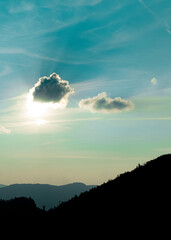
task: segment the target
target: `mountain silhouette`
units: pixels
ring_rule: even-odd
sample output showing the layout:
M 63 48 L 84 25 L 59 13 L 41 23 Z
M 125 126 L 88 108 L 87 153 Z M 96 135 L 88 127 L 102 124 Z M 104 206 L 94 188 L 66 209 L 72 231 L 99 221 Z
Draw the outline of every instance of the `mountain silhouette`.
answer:
M 75 197 L 67 202 L 63 203 L 58 207 L 53 209 L 48 212 L 50 216 L 55 216 L 61 219 L 65 215 L 64 219 L 68 219 L 73 217 L 77 219 L 88 219 L 91 215 L 91 220 L 96 221 L 100 219 L 104 221 L 110 217 L 115 219 L 117 221 L 124 219 L 130 221 L 130 217 L 134 219 L 147 218 L 151 218 L 154 220 L 155 216 L 161 216 L 165 214 L 169 214 L 171 209 L 171 199 L 170 195 L 171 179 L 171 154 L 161 156 L 142 165 L 138 165 L 134 170 L 122 174 L 113 180 L 111 180 L 93 189 L 88 192 L 82 193 L 79 197 Z
M 9 200 L 0 200 L 0 216 L 10 216 L 8 217 L 15 216 L 44 216 L 46 212 L 36 207 L 36 205 L 33 199 L 29 198 L 21 197 L 20 198 L 16 198 Z
M 35 202 L 36 206 L 40 208 L 45 207 L 46 209 L 47 210 L 55 206 L 57 206 L 62 202 L 66 201 L 77 195 L 94 187 L 93 185 L 84 185 L 86 184 L 75 182 L 77 183 L 73 183 L 65 185 L 57 186 L 46 184 L 12 184 L 14 185 L 5 186 L 2 188 L 0 188 L 0 199 L 6 200 L 10 200 L 11 198 L 22 197 L 27 197 L 27 198 L 31 197 Z
M 108 182 L 80 194 L 65 202 L 62 202 L 59 206 L 57 201 L 55 207 L 47 211 L 37 208 L 35 202 L 30 198 L 16 198 L 9 200 L 0 200 L 0 216 L 20 215 L 25 216 L 32 215 L 45 216 L 51 219 L 55 219 L 55 224 L 59 222 L 65 225 L 69 223 L 70 224 L 82 223 L 86 221 L 94 223 L 100 222 L 105 225 L 111 222 L 112 224 L 119 223 L 121 227 L 124 221 L 129 226 L 134 223 L 138 222 L 142 224 L 144 221 L 152 223 L 156 220 L 161 222 L 162 221 L 170 219 L 171 207 L 170 186 L 171 188 L 171 154 L 161 156 L 142 165 L 138 165 L 133 171 L 123 173 L 113 180 L 109 180 Z

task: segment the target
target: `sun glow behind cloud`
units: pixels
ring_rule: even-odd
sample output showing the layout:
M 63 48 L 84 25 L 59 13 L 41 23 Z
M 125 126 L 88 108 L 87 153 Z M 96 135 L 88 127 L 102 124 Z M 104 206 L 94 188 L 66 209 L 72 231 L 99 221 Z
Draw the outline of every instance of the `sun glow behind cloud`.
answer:
M 28 116 L 34 119 L 35 119 L 36 124 L 40 126 L 41 126 L 48 122 L 41 118 L 48 117 L 50 110 L 55 110 L 59 109 L 59 110 L 65 107 L 66 105 L 65 100 L 63 100 L 59 103 L 55 103 L 49 102 L 50 103 L 37 102 L 33 100 L 33 89 L 31 89 L 27 97 L 27 110 Z
M 40 126 L 44 125 L 46 122 L 45 120 L 41 119 L 37 119 L 36 122 L 37 125 Z
M 57 110 L 63 109 L 67 106 L 68 102 L 69 95 L 74 93 L 74 90 L 69 86 L 69 82 L 65 80 L 62 80 L 58 74 L 54 73 L 47 77 L 46 76 L 39 78 L 39 81 L 35 84 L 33 88 L 31 88 L 28 94 L 27 101 L 27 103 L 28 115 L 36 120 L 37 125 L 44 125 L 46 121 L 41 118 L 43 117 L 48 117 L 50 110 L 54 109 L 55 110 L 59 109 Z

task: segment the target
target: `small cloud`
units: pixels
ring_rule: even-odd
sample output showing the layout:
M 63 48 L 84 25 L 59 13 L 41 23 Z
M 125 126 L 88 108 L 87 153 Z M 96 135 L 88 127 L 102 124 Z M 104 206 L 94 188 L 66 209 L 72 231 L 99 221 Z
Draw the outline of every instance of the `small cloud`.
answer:
M 155 85 L 157 84 L 157 80 L 154 76 L 151 80 L 151 82 L 154 86 Z
M 9 9 L 9 13 L 13 13 L 11 14 L 15 13 L 14 14 L 28 11 L 32 11 L 35 7 L 33 3 L 28 2 L 24 2 L 25 1 L 21 2 L 21 3 L 17 5 L 14 3 L 10 5 Z
M 80 108 L 89 110 L 92 112 L 112 113 L 122 112 L 125 111 L 129 111 L 133 109 L 134 108 L 134 104 L 130 101 L 123 99 L 119 97 L 113 98 L 114 99 L 107 97 L 107 96 L 106 92 L 101 92 L 103 93 L 100 93 L 96 96 L 92 98 L 84 99 L 83 99 L 79 102 L 79 106 Z
M 30 91 L 31 94 L 34 102 L 48 103 L 57 104 L 67 105 L 69 96 L 74 93 L 74 89 L 70 87 L 69 82 L 65 80 L 62 80 L 60 76 L 58 74 L 54 73 L 53 72 L 50 76 L 50 77 L 45 76 L 40 78 L 38 82 L 35 85 Z
M 167 31 L 170 35 L 171 33 L 171 32 L 168 28 Z
M 11 130 L 6 128 L 7 127 L 1 126 L 0 127 L 0 134 L 10 134 L 11 132 Z

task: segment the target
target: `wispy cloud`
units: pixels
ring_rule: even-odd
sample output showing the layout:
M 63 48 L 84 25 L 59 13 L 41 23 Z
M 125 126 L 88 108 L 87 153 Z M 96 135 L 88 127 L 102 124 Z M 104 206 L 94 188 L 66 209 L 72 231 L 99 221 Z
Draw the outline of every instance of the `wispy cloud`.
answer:
M 113 85 L 113 81 L 109 81 L 105 78 L 104 77 L 100 77 L 95 79 L 90 79 L 85 81 L 72 84 L 72 85 L 76 91 L 76 95 L 78 93 L 86 92 L 88 91 L 97 89 L 103 87 L 107 85 Z
M 122 85 L 129 81 L 126 79 L 111 79 L 107 77 L 103 76 L 95 78 L 94 78 L 84 81 L 72 84 L 71 85 L 75 90 L 75 97 L 83 98 L 83 96 L 87 97 L 87 93 L 90 97 L 92 94 L 99 93 L 103 88 L 103 91 L 109 92 L 110 91 L 111 93 L 111 89 L 118 88 L 118 86 Z
M 0 134 L 10 134 L 11 132 L 11 130 L 5 127 L 0 125 Z
M 8 9 L 9 13 L 16 14 L 14 13 L 19 13 L 27 11 L 29 11 L 33 10 L 35 6 L 34 4 L 30 2 L 22 1 L 23 2 L 19 2 L 21 3 L 17 5 L 16 2 L 15 2 L 11 4 L 10 4 Z
M 3 48 L 0 48 L 0 54 L 25 54 L 26 52 L 24 49 L 20 48 L 14 48 L 7 47 Z
M 146 4 L 143 0 L 138 0 L 139 2 L 148 12 L 154 16 L 155 16 L 155 14 Z
M 96 52 L 100 52 L 115 49 L 120 48 L 127 45 L 129 42 L 135 38 L 135 34 L 133 34 L 130 30 L 121 28 L 111 32 L 110 36 L 109 36 L 105 38 L 101 38 L 101 36 L 94 36 L 94 39 L 96 39 L 96 44 L 97 42 L 99 43 L 94 45 L 94 46 L 88 49 L 89 51 Z
M 87 118 L 82 118 L 68 119 L 54 120 L 48 122 L 51 123 L 69 123 L 76 122 L 87 121 L 91 121 L 102 120 L 102 118 L 100 117 L 89 117 Z
M 21 48 L 0 48 L 0 54 L 3 55 L 23 55 L 33 58 L 35 58 L 47 61 L 63 63 L 75 65 L 79 65 L 86 64 L 89 62 L 81 61 L 76 60 L 78 61 L 76 61 L 72 59 L 70 60 L 61 59 L 56 57 L 55 58 L 46 56 L 31 52 L 25 49 Z M 9 66 L 8 69 L 4 70 L 6 71 L 8 70 L 9 72 Z M 1 76 L 1 72 L 0 74 Z
M 72 7 L 72 8 L 77 6 L 81 7 L 79 6 L 94 6 L 102 2 L 104 0 L 75 0 L 73 5 L 73 1 L 72 0 L 68 0 L 62 1 L 64 0 L 58 0 L 57 2 L 55 1 L 50 2 L 50 4 L 47 3 L 46 5 L 48 4 L 49 7 L 53 7 L 58 4 L 59 5 L 67 6 L 68 7 Z
M 6 66 L 1 70 L 0 71 L 0 77 L 4 76 L 10 73 L 11 72 L 11 68 L 12 67 Z
M 113 118 L 107 120 L 118 121 L 170 121 L 171 119 L 171 117 L 138 117 L 134 118 Z
M 63 63 L 75 65 L 79 65 L 86 64 L 89 62 L 85 61 L 71 60 L 73 59 L 69 60 L 63 59 L 50 57 L 41 55 L 39 54 L 34 53 L 25 51 L 25 52 L 22 53 L 30 57 L 41 59 L 47 61 L 49 61 Z
M 148 12 L 150 14 L 156 19 L 160 21 L 168 34 L 171 34 L 171 29 L 168 22 L 164 19 L 162 18 L 146 4 L 144 0 L 138 0 L 138 1 Z

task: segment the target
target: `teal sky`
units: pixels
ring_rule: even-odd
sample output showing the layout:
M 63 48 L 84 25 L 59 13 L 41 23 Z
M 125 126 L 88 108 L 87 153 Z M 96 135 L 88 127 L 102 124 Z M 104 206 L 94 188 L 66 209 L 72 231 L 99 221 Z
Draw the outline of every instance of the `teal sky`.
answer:
M 0 0 L 0 159 L 0 184 L 7 184 L 28 182 L 33 183 L 65 184 L 71 182 L 79 181 L 89 184 L 100 184 L 115 177 L 119 174 L 160 155 L 171 152 L 171 28 L 171 0 L 74 0 L 28 0 Z M 69 86 L 74 92 L 67 93 L 64 97 L 65 103 L 62 108 L 52 107 L 43 108 L 42 102 L 34 111 L 34 104 L 28 106 L 29 93 L 30 89 L 36 89 L 35 85 L 41 77 L 47 76 L 50 80 L 51 73 L 57 73 L 61 79 L 68 81 Z

